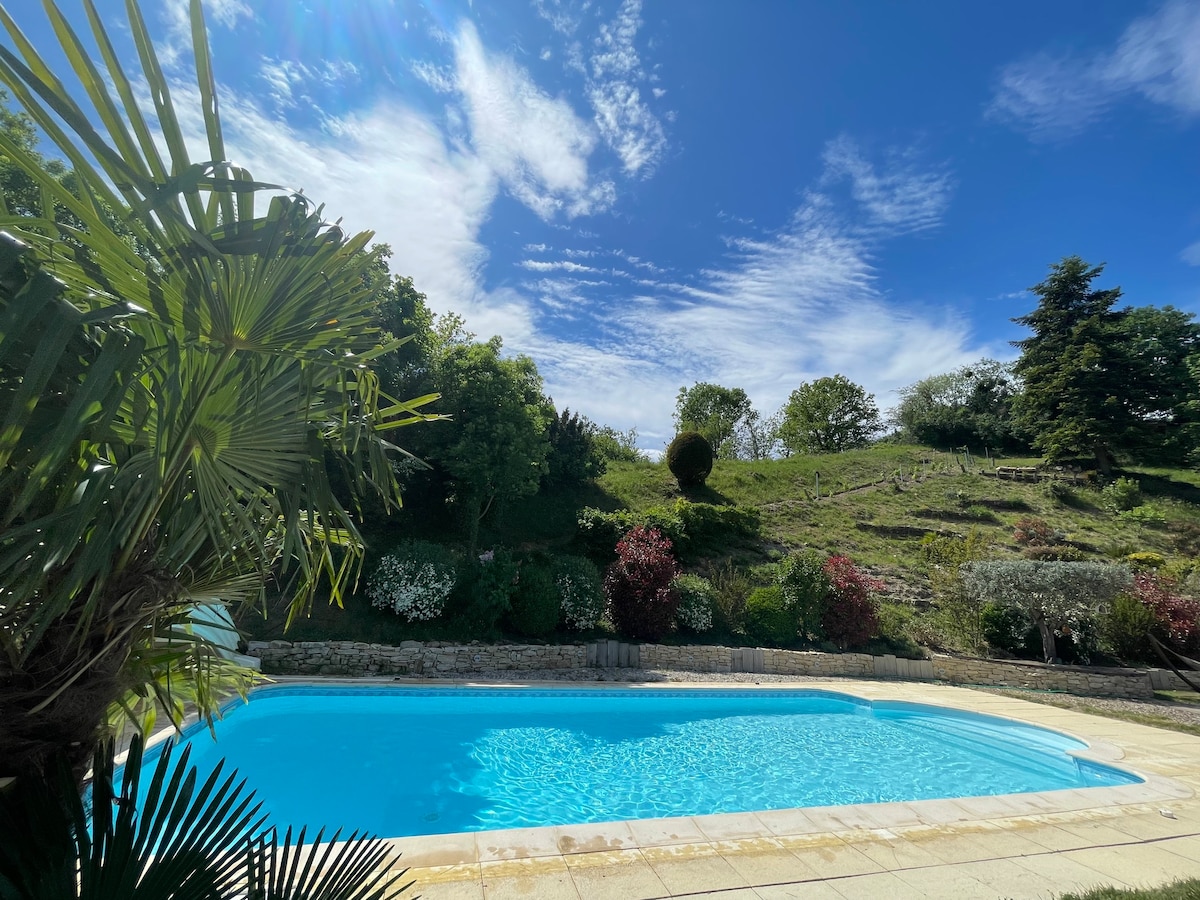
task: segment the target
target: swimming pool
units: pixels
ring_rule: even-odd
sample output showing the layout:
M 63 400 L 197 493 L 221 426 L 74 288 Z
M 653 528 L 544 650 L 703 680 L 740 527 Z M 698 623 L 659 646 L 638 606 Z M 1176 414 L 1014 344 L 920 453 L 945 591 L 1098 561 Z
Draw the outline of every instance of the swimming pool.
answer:
M 1087 745 L 1062 734 L 1008 720 L 911 703 L 868 701 L 837 693 L 805 690 L 429 688 L 286 686 L 257 690 L 249 704 L 229 707 L 212 740 L 203 724 L 185 730 L 194 761 L 204 774 L 225 756 L 257 793 L 274 824 L 363 828 L 386 837 L 817 806 L 992 795 L 1138 783 L 1138 776 L 1070 755 Z M 148 753 L 145 766 L 155 764 L 157 753 Z

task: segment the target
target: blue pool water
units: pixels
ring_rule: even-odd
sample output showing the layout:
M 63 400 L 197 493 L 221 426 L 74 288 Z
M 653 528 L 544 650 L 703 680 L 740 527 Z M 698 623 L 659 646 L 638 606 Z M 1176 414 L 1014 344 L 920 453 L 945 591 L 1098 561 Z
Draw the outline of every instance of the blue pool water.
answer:
M 195 762 L 205 774 L 223 757 L 245 777 L 275 824 L 358 828 L 393 837 L 424 834 L 827 805 L 976 796 L 1134 783 L 1138 777 L 1068 755 L 1086 744 L 1053 732 L 1007 720 L 913 704 L 870 702 L 840 694 L 813 691 L 677 690 L 576 690 L 353 687 L 343 689 L 284 687 L 257 691 L 249 704 L 232 706 L 216 725 L 216 742 L 202 724 L 185 732 Z

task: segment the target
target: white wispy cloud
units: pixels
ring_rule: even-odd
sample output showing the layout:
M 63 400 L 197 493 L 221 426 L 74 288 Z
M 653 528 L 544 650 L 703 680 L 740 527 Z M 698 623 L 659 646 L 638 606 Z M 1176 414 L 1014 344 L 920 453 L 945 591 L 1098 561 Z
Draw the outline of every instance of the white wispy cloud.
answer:
M 1200 240 L 1185 248 L 1180 254 L 1180 258 L 1187 264 L 1193 266 L 1200 266 Z
M 307 89 L 314 85 L 329 87 L 351 84 L 360 78 L 360 69 L 352 62 L 345 60 L 327 60 L 318 66 L 310 66 L 295 60 L 264 58 L 259 67 L 259 76 L 268 86 L 268 94 L 278 109 L 293 109 L 300 103 L 315 105 Z
M 513 195 L 544 219 L 561 212 L 571 217 L 604 210 L 615 200 L 615 186 L 606 182 L 595 183 L 589 179 L 588 160 L 597 139 L 590 125 L 578 116 L 565 99 L 551 97 L 537 86 L 527 72 L 508 57 L 486 51 L 473 24 L 464 21 L 455 39 L 456 86 L 463 98 L 475 151 L 490 165 Z
M 850 181 L 852 197 L 863 206 L 869 224 L 893 233 L 924 231 L 938 225 L 948 205 L 952 184 L 947 172 L 920 167 L 910 151 L 892 151 L 886 166 L 882 171 L 864 157 L 857 143 L 845 135 L 828 143 L 824 155 L 826 169 L 825 182 L 831 183 L 847 177 Z
M 602 271 L 593 267 L 581 264 L 568 260 L 549 261 L 541 260 L 527 260 L 520 261 L 519 265 L 523 268 L 533 271 L 543 272 L 558 271 L 576 273 L 594 273 Z
M 1004 349 L 973 345 L 970 326 L 955 313 L 937 308 L 923 314 L 911 312 L 884 294 L 871 260 L 880 242 L 907 231 L 934 226 L 948 201 L 949 186 L 940 170 L 923 173 L 911 151 L 894 151 L 869 167 L 855 149 L 856 164 L 868 169 L 876 186 L 864 200 L 848 205 L 817 189 L 809 192 L 784 226 L 771 233 L 729 238 L 728 251 L 719 261 L 689 277 L 672 280 L 633 277 L 638 288 L 609 306 L 595 307 L 601 327 L 597 337 L 568 361 L 568 343 L 534 334 L 538 364 L 557 400 L 620 427 L 638 426 L 646 448 L 670 439 L 670 419 L 678 387 L 703 380 L 744 388 L 762 413 L 772 413 L 801 382 L 840 372 L 875 393 L 881 408 L 895 404 L 897 389 L 936 371 L 946 371 Z M 827 147 L 827 171 L 817 185 L 831 185 L 845 177 L 849 143 L 843 138 Z M 662 268 L 620 249 L 609 252 L 636 267 Z M 939 184 L 924 191 L 898 186 Z M 936 204 L 923 194 L 938 195 Z
M 1114 104 L 1126 98 L 1138 96 L 1188 118 L 1200 114 L 1200 5 L 1182 0 L 1170 0 L 1153 13 L 1130 23 L 1113 46 L 1085 53 L 1058 53 L 1042 52 L 1007 65 L 1000 71 L 994 96 L 987 110 L 988 116 L 1027 132 L 1034 140 L 1058 140 L 1074 136 L 1103 117 Z
M 533 6 L 538 16 L 549 23 L 552 28 L 560 34 L 569 37 L 579 30 L 584 15 L 591 6 L 590 0 L 580 3 L 573 3 L 568 0 L 534 0 Z
M 457 83 L 454 71 L 451 67 L 438 65 L 426 60 L 419 60 L 411 63 L 410 68 L 414 75 L 436 92 L 446 94 L 451 93 L 456 89 Z
M 626 174 L 647 175 L 652 173 L 668 146 L 665 130 L 642 96 L 640 85 L 647 80 L 636 45 L 637 34 L 641 26 L 641 0 L 624 0 L 615 17 L 600 27 L 588 65 L 588 96 L 595 115 L 595 122 L 608 146 L 618 155 Z

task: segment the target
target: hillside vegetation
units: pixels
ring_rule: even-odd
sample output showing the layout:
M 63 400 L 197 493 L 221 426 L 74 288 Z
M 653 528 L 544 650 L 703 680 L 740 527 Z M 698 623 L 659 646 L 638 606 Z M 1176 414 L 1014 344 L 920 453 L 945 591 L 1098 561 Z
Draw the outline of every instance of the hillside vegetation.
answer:
M 720 592 L 744 595 L 769 581 L 774 561 L 803 548 L 849 556 L 887 586 L 880 596 L 885 639 L 876 649 L 917 655 L 916 643 L 943 649 L 964 649 L 937 609 L 922 540 L 929 534 L 974 538 L 990 558 L 1020 558 L 1023 550 L 1013 535 L 1021 520 L 1042 520 L 1054 534 L 1054 543 L 1077 559 L 1122 561 L 1132 554 L 1158 554 L 1168 571 L 1188 579 L 1200 541 L 1200 474 L 1186 469 L 1131 468 L 1123 473 L 1140 484 L 1143 502 L 1131 512 L 1113 513 L 1090 474 L 1044 467 L 1038 481 L 997 477 L 995 466 L 1037 466 L 1039 459 L 990 459 L 914 446 L 882 444 L 866 449 L 761 461 L 717 460 L 705 486 L 682 492 L 664 464 L 614 461 L 594 483 L 572 490 L 546 491 L 498 509 L 479 534 L 480 547 L 504 547 L 525 552 L 586 553 L 576 521 L 584 508 L 644 514 L 673 508 L 677 501 L 756 511 L 760 524 L 757 538 L 735 535 L 707 539 L 680 552 L 684 570 L 710 576 Z M 341 638 L 387 642 L 409 639 L 495 639 L 514 635 L 477 633 L 452 621 L 409 622 L 371 607 L 362 587 L 341 609 L 317 603 L 310 618 L 293 623 L 287 638 Z M 452 539 L 452 528 L 441 532 L 412 511 L 403 511 L 369 536 L 373 558 L 411 537 Z M 281 618 L 242 621 L 255 637 L 285 637 Z M 718 625 L 711 633 L 668 637 L 683 640 L 745 641 L 746 637 Z M 603 622 L 594 632 L 547 635 L 548 639 L 572 640 L 613 634 Z
M 1104 508 L 1100 491 L 1086 474 L 1044 467 L 1038 481 L 998 478 L 986 459 L 950 454 L 922 447 L 885 445 L 840 453 L 757 461 L 718 460 L 705 488 L 682 494 L 664 465 L 613 463 L 597 484 L 621 508 L 642 510 L 686 496 L 690 501 L 755 507 L 762 514 L 762 554 L 804 547 L 849 555 L 881 576 L 894 576 L 896 587 L 908 596 L 921 597 L 925 572 L 915 548 L 926 532 L 964 535 L 974 527 L 998 556 L 1019 554 L 1012 532 L 1019 519 L 1042 518 L 1086 559 L 1122 558 L 1134 552 L 1152 551 L 1183 564 L 1194 557 L 1200 538 L 1200 474 L 1191 470 L 1135 467 L 1122 473 L 1140 482 L 1145 501 L 1142 516 L 1118 516 Z M 999 466 L 1034 466 L 1037 459 L 996 459 Z

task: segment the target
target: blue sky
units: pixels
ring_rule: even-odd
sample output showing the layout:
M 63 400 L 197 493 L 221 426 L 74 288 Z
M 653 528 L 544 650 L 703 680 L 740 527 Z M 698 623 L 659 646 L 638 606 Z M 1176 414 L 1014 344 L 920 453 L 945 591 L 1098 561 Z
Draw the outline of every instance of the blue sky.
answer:
M 301 187 L 354 230 L 371 229 L 393 247 L 392 271 L 412 275 L 436 311 L 457 310 L 480 337 L 501 334 L 508 350 L 533 356 L 556 403 L 622 429 L 637 427 L 643 448 L 662 449 L 679 387 L 703 380 L 744 388 L 766 416 L 801 382 L 840 372 L 873 391 L 882 409 L 895 405 L 897 388 L 983 357 L 1013 358 L 1008 341 L 1024 335 L 1009 319 L 1033 308 L 1028 289 L 1064 254 L 1108 264 L 1103 285 L 1121 284 L 1129 303 L 1200 308 L 1200 3 L 1072 0 L 976 4 L 945 0 L 903 4 L 866 0 L 727 3 L 714 0 L 461 3 L 403 0 L 211 0 L 207 5 L 228 145 L 258 178 Z M 185 0 L 144 4 L 182 96 L 189 90 Z M 39 47 L 53 40 L 37 3 L 9 9 Z M 114 26 L 122 20 L 119 3 L 102 0 L 100 10 Z M 82 10 L 67 0 L 63 8 L 83 28 Z

